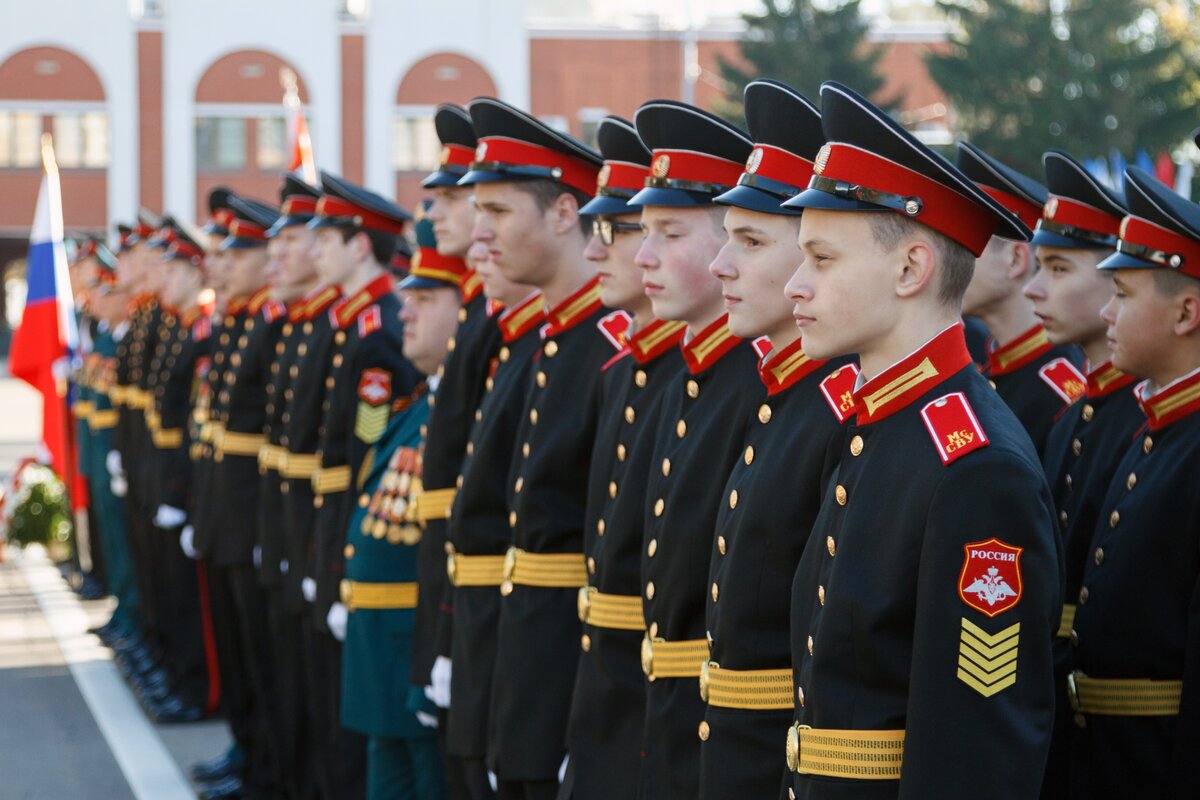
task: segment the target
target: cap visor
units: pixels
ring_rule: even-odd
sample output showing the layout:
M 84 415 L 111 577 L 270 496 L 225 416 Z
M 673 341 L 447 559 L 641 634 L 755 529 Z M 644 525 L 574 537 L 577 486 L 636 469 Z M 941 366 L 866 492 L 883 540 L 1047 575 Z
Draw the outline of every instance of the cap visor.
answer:
M 747 186 L 737 186 L 713 199 L 716 204 L 732 206 L 756 212 L 775 215 L 798 216 L 802 213 L 803 208 L 786 207 L 776 195 Z
M 415 289 L 442 288 L 459 289 L 458 285 L 454 283 L 427 277 L 410 274 L 398 283 L 397 289 Z
M 693 192 L 677 189 L 647 187 L 638 192 L 629 202 L 640 206 L 661 207 L 700 207 L 712 205 L 714 195 L 702 192 Z
M 463 171 L 457 173 L 443 170 L 439 170 L 432 173 L 423 180 L 421 184 L 422 188 L 431 188 L 457 186 L 464 175 Z
M 303 226 L 308 224 L 312 217 L 306 215 L 302 216 L 293 215 L 281 217 L 267 230 L 266 235 L 269 239 L 278 235 L 284 228 L 292 226 Z
M 1111 248 L 1096 242 L 1072 237 L 1038 228 L 1029 242 L 1036 246 L 1042 246 L 1055 247 L 1067 249 L 1110 250 Z
M 626 214 L 636 214 L 641 212 L 641 206 L 629 203 L 620 198 L 606 195 L 597 195 L 580 208 L 579 213 L 586 216 L 607 215 L 612 216 Z
M 1118 251 L 1107 257 L 1097 265 L 1097 269 L 1102 270 L 1133 269 L 1170 269 L 1161 265 L 1138 258 Z
M 842 198 L 818 189 L 808 189 L 781 204 L 784 209 L 803 209 L 810 208 L 839 211 L 877 212 L 892 210 L 881 206 L 861 201 Z
M 266 246 L 266 241 L 256 240 L 229 236 L 221 242 L 221 249 L 249 249 Z

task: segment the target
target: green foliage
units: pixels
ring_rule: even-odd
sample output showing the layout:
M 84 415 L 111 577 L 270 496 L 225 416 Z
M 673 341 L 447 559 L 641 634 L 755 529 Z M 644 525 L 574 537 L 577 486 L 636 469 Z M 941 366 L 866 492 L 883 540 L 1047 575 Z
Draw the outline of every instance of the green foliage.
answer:
M 64 485 L 50 468 L 39 464 L 31 463 L 24 466 L 18 474 L 12 494 L 6 498 L 4 521 L 7 541 L 23 548 L 34 543 L 49 547 L 53 545 L 65 546 L 70 538 L 71 526 L 67 495 Z
M 815 4 L 810 0 L 764 0 L 762 14 L 743 14 L 748 31 L 739 48 L 745 66 L 720 58 L 720 74 L 730 87 L 719 112 L 738 124 L 743 124 L 741 112 L 742 93 L 746 84 L 756 78 L 772 78 L 787 84 L 819 104 L 819 87 L 825 80 L 836 80 L 867 96 L 873 96 L 884 83 L 875 70 L 881 51 L 866 44 L 865 38 L 870 26 L 860 15 L 859 0 Z M 893 108 L 900 98 L 884 98 L 886 108 Z
M 986 152 L 1034 176 L 1041 175 L 1040 156 L 1047 148 L 1058 147 L 1080 157 L 1107 156 L 1114 147 L 1129 159 L 1141 148 L 1152 153 L 1178 145 L 1196 125 L 1195 107 L 1200 96 L 1200 78 L 1186 14 L 1176 8 L 1145 0 L 939 0 L 939 6 L 959 27 L 948 53 L 926 57 L 933 80 L 945 91 L 957 113 L 954 127 Z

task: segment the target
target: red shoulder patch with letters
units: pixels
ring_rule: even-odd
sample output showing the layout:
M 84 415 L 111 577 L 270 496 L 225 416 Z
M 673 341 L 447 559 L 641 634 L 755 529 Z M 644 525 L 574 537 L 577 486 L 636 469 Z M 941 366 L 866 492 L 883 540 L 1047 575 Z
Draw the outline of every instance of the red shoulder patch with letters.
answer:
M 278 319 L 285 314 L 287 310 L 285 305 L 277 300 L 271 299 L 263 306 L 262 313 L 264 319 L 267 323 L 271 323 Z
M 859 373 L 859 367 L 854 364 L 847 364 L 832 372 L 821 381 L 820 386 L 821 391 L 839 422 L 843 423 L 855 414 L 855 402 L 853 396 L 854 386 Z
M 1086 394 L 1087 384 L 1087 378 L 1069 361 L 1062 357 L 1051 360 L 1038 369 L 1039 377 L 1069 405 L 1075 402 Z
M 623 310 L 616 310 L 606 315 L 596 322 L 597 328 L 613 346 L 618 351 L 624 350 L 628 343 L 628 332 L 632 322 L 631 314 Z
M 948 465 L 968 453 L 988 445 L 989 440 L 962 392 L 954 392 L 931 402 L 920 411 L 922 417 L 944 465 Z
M 385 405 L 391 397 L 391 374 L 385 370 L 371 368 L 363 371 L 358 388 L 358 396 L 360 400 L 371 406 L 378 406 Z
M 762 336 L 752 340 L 751 344 L 757 355 L 760 363 L 772 351 L 772 346 L 769 337 Z
M 1011 546 L 993 537 L 987 540 L 964 545 L 964 561 L 958 584 L 958 594 L 965 604 L 989 617 L 994 617 L 1016 606 L 1021 597 L 1023 589 L 1020 566 L 1020 557 L 1024 548 Z
M 363 312 L 358 319 L 358 330 L 360 339 L 365 338 L 382 327 L 382 314 L 379 305 L 372 305 Z
M 199 342 L 208 339 L 212 331 L 212 320 L 208 317 L 203 317 L 193 324 L 191 331 L 191 337 L 192 341 Z

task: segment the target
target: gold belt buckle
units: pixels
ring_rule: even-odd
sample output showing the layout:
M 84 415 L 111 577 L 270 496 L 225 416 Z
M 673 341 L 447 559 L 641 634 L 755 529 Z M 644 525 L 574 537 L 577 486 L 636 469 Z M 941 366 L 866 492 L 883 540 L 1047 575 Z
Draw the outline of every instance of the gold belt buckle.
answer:
M 514 586 L 512 578 L 514 573 L 517 560 L 518 549 L 515 547 L 510 547 L 506 553 L 502 571 L 502 579 L 500 590 L 502 596 L 507 596 L 512 593 Z
M 709 701 L 710 667 L 720 667 L 714 662 L 705 660 L 701 665 L 699 679 L 699 691 L 701 699 L 706 703 Z
M 1076 680 L 1076 676 L 1085 677 L 1081 671 L 1075 670 L 1067 675 L 1067 687 L 1070 705 L 1073 711 L 1080 712 L 1080 703 L 1077 690 Z
M 657 679 L 653 673 L 654 662 L 653 657 L 653 642 L 665 642 L 666 640 L 661 637 L 650 637 L 648 633 L 644 636 L 641 649 L 641 662 L 643 671 L 651 683 Z
M 457 565 L 455 553 L 451 552 L 447 554 L 446 570 L 448 578 L 452 584 L 455 584 L 457 569 Z
M 581 622 L 587 623 L 589 615 L 592 600 L 591 595 L 596 591 L 594 587 L 585 586 L 580 587 L 577 598 L 577 608 L 578 616 Z
M 793 723 L 788 732 L 786 746 L 786 760 L 789 771 L 798 773 L 800 769 L 800 760 L 801 746 L 800 731 L 804 729 L 811 729 L 811 726 Z

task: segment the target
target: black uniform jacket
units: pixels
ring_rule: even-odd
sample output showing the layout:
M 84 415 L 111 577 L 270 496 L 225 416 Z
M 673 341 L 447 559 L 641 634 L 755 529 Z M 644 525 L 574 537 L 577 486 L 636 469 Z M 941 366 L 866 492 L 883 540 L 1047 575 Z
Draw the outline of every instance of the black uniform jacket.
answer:
M 155 420 L 157 431 L 152 438 L 157 452 L 156 469 L 159 502 L 183 510 L 187 508 L 192 489 L 191 477 L 192 465 L 189 455 L 191 435 L 191 416 L 198 383 L 202 379 L 211 347 L 212 321 L 197 309 L 182 315 L 163 367 L 156 391 Z

